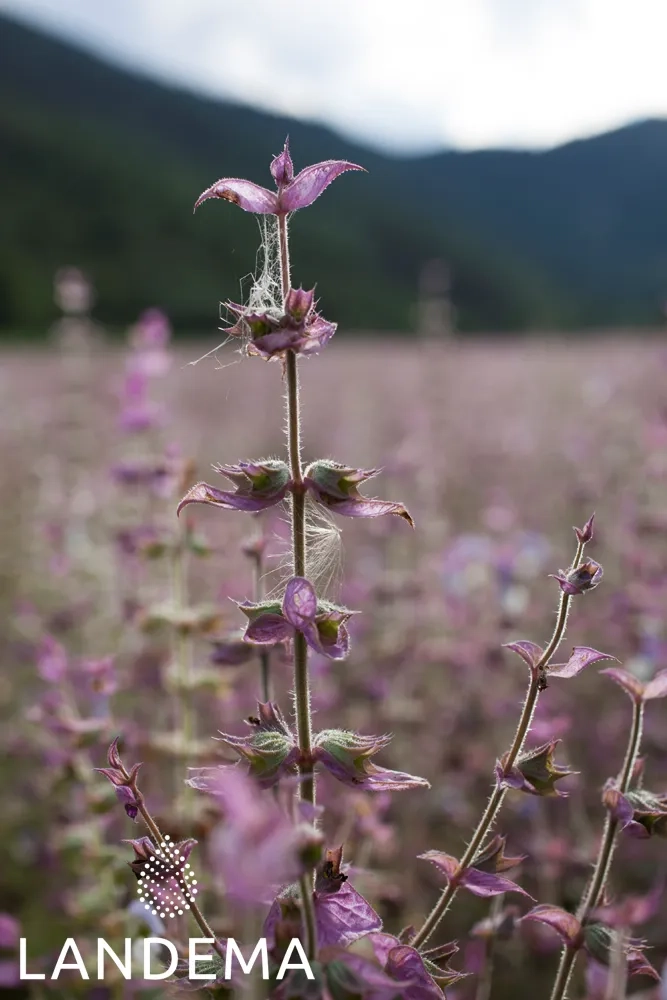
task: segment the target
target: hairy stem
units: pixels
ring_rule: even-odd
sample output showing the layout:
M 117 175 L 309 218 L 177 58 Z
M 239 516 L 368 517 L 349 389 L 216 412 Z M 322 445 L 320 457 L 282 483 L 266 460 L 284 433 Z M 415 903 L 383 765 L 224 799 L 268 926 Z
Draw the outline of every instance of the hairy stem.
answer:
M 165 843 L 164 838 L 157 824 L 147 808 L 143 795 L 135 785 L 133 791 L 138 810 L 141 815 L 155 845 L 159 849 Z M 190 906 L 190 912 L 204 935 L 212 940 L 214 949 L 224 961 L 225 953 L 224 947 L 217 937 L 195 901 L 191 899 Z M 125 778 L 129 777 L 128 771 L 120 765 Z
M 293 484 L 291 507 L 293 570 L 295 576 L 306 576 L 306 513 L 301 454 L 301 425 L 297 358 L 294 351 L 288 350 L 285 363 L 288 456 Z M 315 783 L 312 761 L 312 728 L 307 645 L 303 633 L 296 631 L 294 641 L 294 697 L 298 744 L 300 751 L 300 793 L 302 800 L 315 803 Z M 305 932 L 307 957 L 314 958 L 317 951 L 317 939 L 312 877 L 305 875 L 300 880 L 301 897 Z M 278 218 L 281 275 L 283 300 L 287 297 L 290 285 L 289 252 L 286 215 L 280 214 Z
M 486 942 L 483 968 L 479 975 L 475 997 L 475 1000 L 490 1000 L 493 985 L 494 963 L 497 939 L 492 930 Z M 505 898 L 504 894 L 500 894 L 493 899 L 490 910 L 490 918 L 492 922 L 499 917 L 502 912 Z
M 259 646 L 260 682 L 261 700 L 265 703 L 271 701 L 271 679 L 270 674 L 271 663 L 269 647 Z M 264 566 L 260 548 L 252 555 L 254 571 L 254 600 L 260 603 L 264 598 L 265 594 L 264 579 Z M 261 534 L 258 539 L 261 541 Z
M 586 922 L 592 912 L 601 902 L 606 886 L 616 845 L 618 822 L 608 812 L 592 878 L 584 894 L 576 915 L 582 925 Z M 643 729 L 644 702 L 639 702 L 634 705 L 632 724 L 624 761 L 618 783 L 618 788 L 622 795 L 627 792 L 632 778 L 633 771 L 639 752 Z M 564 1000 L 578 953 L 577 949 L 565 946 L 562 952 L 556 980 L 551 996 L 551 1000 Z
M 420 948 L 425 945 L 447 912 L 458 890 L 460 877 L 472 864 L 496 820 L 507 791 L 506 787 L 496 783 L 483 815 L 476 828 L 456 872 L 443 891 L 440 898 L 411 943 L 413 947 Z M 530 680 L 514 739 L 505 760 L 505 767 L 509 772 L 522 750 L 529 731 L 539 696 L 545 685 L 545 670 L 564 637 L 571 597 L 562 591 L 554 632 L 540 659 L 532 671 Z M 574 568 L 580 564 L 585 543 L 579 542 L 573 563 Z
M 176 678 L 174 697 L 174 720 L 175 734 L 178 740 L 178 749 L 183 752 L 176 755 L 175 777 L 177 802 L 182 806 L 189 796 L 188 786 L 183 784 L 182 761 L 187 755 L 194 736 L 194 718 L 192 702 L 193 693 L 190 684 L 192 673 L 193 651 L 191 635 L 177 627 L 173 642 L 173 654 L 175 658 Z M 188 560 L 186 536 L 187 528 L 184 523 L 179 525 L 179 535 L 172 554 L 172 589 L 174 609 L 177 613 L 185 609 L 188 603 Z

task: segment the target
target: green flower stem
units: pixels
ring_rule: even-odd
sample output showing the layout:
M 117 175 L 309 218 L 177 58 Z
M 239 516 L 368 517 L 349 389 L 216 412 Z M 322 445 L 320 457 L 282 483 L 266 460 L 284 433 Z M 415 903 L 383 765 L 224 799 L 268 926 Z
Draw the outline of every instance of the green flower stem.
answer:
M 507 792 L 506 788 L 496 783 L 483 815 L 476 828 L 454 876 L 448 883 L 435 906 L 410 944 L 418 949 L 425 945 L 447 912 L 458 890 L 458 877 L 471 866 L 495 822 Z M 561 592 L 556 624 L 552 636 L 539 661 L 531 672 L 531 677 L 514 738 L 506 759 L 506 769 L 511 769 L 522 750 L 530 728 L 539 696 L 545 685 L 545 670 L 564 637 L 571 598 L 568 594 Z M 586 543 L 579 542 L 572 567 L 578 567 Z
M 293 485 L 291 508 L 293 559 L 294 576 L 306 577 L 306 538 L 305 497 L 301 456 L 301 431 L 298 368 L 295 351 L 288 350 L 285 363 L 288 453 Z M 312 761 L 312 729 L 307 645 L 303 633 L 296 632 L 294 640 L 294 696 L 298 743 L 301 753 L 300 774 L 300 793 L 302 800 L 315 804 L 315 783 Z M 300 879 L 300 887 L 306 939 L 305 944 L 308 958 L 314 958 L 317 951 L 317 938 L 312 877 L 306 874 Z M 280 258 L 283 300 L 287 297 L 290 285 L 289 248 L 286 216 L 282 213 L 278 218 Z
M 581 924 L 585 923 L 591 913 L 601 902 L 607 882 L 616 845 L 618 829 L 618 822 L 608 813 L 606 819 L 594 872 L 577 912 L 577 918 Z M 625 757 L 618 784 L 618 790 L 624 795 L 629 787 L 640 747 L 643 729 L 644 703 L 640 701 L 634 705 L 632 725 Z M 551 996 L 551 1000 L 564 1000 L 579 950 L 565 945 L 562 952 L 556 979 Z
M 138 810 L 158 850 L 165 841 L 160 829 L 147 808 L 144 797 L 135 784 L 132 788 Z M 223 944 L 219 941 L 208 922 L 202 913 L 196 901 L 190 900 L 190 911 L 196 922 L 205 936 L 211 939 L 215 950 L 221 958 L 225 960 L 225 952 Z M 129 777 L 128 771 L 121 765 L 121 769 L 125 778 Z
M 195 737 L 195 724 L 192 700 L 193 694 L 190 682 L 192 677 L 193 659 L 193 641 L 191 635 L 176 627 L 173 639 L 173 650 L 176 672 L 173 705 L 175 734 L 179 752 L 176 756 L 175 771 L 176 797 L 178 805 L 184 808 L 190 796 L 188 786 L 183 784 L 182 762 L 187 756 L 190 747 Z M 179 525 L 179 531 L 172 554 L 172 599 L 174 608 L 177 613 L 185 609 L 188 604 L 188 558 L 186 536 L 187 529 L 184 523 Z
M 259 646 L 260 682 L 261 700 L 265 703 L 271 701 L 271 663 L 270 650 L 263 646 Z M 257 551 L 252 556 L 254 572 L 254 600 L 260 603 L 264 598 L 265 594 L 264 579 L 264 567 L 261 552 Z

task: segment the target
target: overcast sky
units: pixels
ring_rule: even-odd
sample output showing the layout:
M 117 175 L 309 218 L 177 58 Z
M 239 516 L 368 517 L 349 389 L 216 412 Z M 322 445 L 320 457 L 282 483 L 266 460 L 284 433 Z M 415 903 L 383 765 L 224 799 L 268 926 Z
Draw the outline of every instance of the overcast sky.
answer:
M 300 118 L 321 121 L 357 140 L 406 153 L 446 145 L 467 148 L 498 146 L 542 147 L 605 130 L 645 116 L 667 116 L 667 73 L 664 66 L 667 37 L 667 0 L 0 0 L 0 8 L 53 29 L 123 64 L 198 90 Z

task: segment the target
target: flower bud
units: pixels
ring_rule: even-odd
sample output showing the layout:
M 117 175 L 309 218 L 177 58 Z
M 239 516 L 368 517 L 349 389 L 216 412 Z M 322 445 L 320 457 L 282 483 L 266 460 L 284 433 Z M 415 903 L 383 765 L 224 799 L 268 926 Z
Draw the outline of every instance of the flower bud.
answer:
M 583 931 L 584 947 L 593 958 L 602 965 L 607 967 L 611 965 L 614 953 L 621 947 L 626 961 L 628 975 L 646 975 L 657 980 L 661 978 L 644 955 L 645 943 L 636 939 L 619 937 L 619 932 L 599 922 L 584 924 Z
M 602 566 L 594 560 L 589 559 L 578 566 L 552 575 L 558 582 L 563 592 L 569 596 L 578 595 L 596 588 L 599 584 L 603 575 Z
M 638 839 L 646 839 L 653 836 L 667 838 L 667 795 L 659 795 L 642 788 L 621 793 L 614 781 L 608 781 L 603 793 L 603 803 L 624 832 Z
M 579 542 L 583 545 L 588 543 L 593 539 L 594 533 L 594 525 L 595 513 L 593 513 L 581 529 L 575 526 L 573 529 Z
M 293 735 L 289 729 L 277 705 L 269 702 L 258 704 L 259 717 L 252 717 L 247 721 L 252 728 L 252 732 L 249 736 L 239 737 L 221 733 L 221 741 L 235 751 L 248 763 L 250 772 L 264 788 L 270 787 L 278 782 L 283 775 L 295 773 L 295 766 L 299 759 L 300 752 Z
M 285 311 L 287 315 L 294 324 L 300 324 L 304 323 L 314 306 L 314 289 L 307 291 L 301 287 L 297 289 L 290 288 L 285 299 Z
M 371 791 L 399 791 L 419 787 L 429 787 L 429 783 L 423 778 L 377 766 L 369 759 L 389 744 L 390 737 L 362 736 L 358 734 L 341 730 L 325 730 L 317 735 L 314 742 L 313 759 L 319 762 L 340 781 L 350 786 Z
M 282 152 L 272 160 L 270 167 L 271 174 L 276 184 L 279 188 L 283 187 L 292 182 L 294 175 L 294 169 L 293 164 L 289 150 L 289 137 L 287 137 Z
M 371 499 L 359 493 L 359 485 L 376 476 L 380 470 L 376 469 L 353 469 L 329 460 L 316 460 L 305 471 L 305 483 L 317 501 L 340 515 L 355 517 L 376 517 L 386 514 L 396 514 L 405 520 L 414 528 L 414 523 L 406 507 L 400 503 Z
M 289 468 L 285 462 L 273 459 L 255 461 L 244 461 L 234 465 L 227 466 L 219 465 L 214 467 L 216 471 L 231 481 L 236 487 L 235 492 L 222 490 L 203 482 L 198 483 L 191 487 L 180 502 L 177 509 L 178 514 L 187 505 L 193 503 L 201 503 L 224 508 L 254 512 L 264 510 L 281 502 L 287 494 L 291 480 Z
M 536 748 L 521 754 L 512 768 L 507 772 L 506 767 L 507 753 L 499 762 L 495 771 L 499 781 L 515 789 L 537 796 L 559 796 L 563 797 L 567 794 L 558 790 L 555 786 L 555 782 L 576 772 L 569 770 L 566 766 L 560 767 L 554 763 L 554 751 L 560 740 L 552 740 Z

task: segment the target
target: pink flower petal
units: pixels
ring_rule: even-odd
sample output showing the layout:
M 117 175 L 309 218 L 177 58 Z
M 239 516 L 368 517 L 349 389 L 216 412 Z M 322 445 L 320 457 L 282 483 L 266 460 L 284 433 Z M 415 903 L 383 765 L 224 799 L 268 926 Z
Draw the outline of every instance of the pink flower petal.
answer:
M 615 668 L 611 667 L 599 672 L 603 675 L 608 676 L 624 690 L 634 702 L 640 702 L 645 695 L 645 685 L 635 676 L 621 668 Z M 664 692 L 667 693 L 667 686 Z
M 570 658 L 566 664 L 558 664 L 548 669 L 548 677 L 572 678 L 581 672 L 585 667 L 591 664 L 605 659 L 612 660 L 616 660 L 616 657 L 610 655 L 596 650 L 590 647 L 574 647 Z
M 354 517 L 374 518 L 387 514 L 395 514 L 408 521 L 410 525 L 414 527 L 414 522 L 404 505 L 400 503 L 370 499 L 360 499 L 350 498 L 342 501 L 324 499 L 325 503 L 333 512 L 343 516 Z
M 556 906 L 549 904 L 542 904 L 535 907 L 521 919 L 539 922 L 549 926 L 557 932 L 563 942 L 568 945 L 572 945 L 576 943 L 581 932 L 581 926 L 579 920 L 572 914 Z
M 276 214 L 278 207 L 278 197 L 275 193 L 248 180 L 236 178 L 223 178 L 204 191 L 197 200 L 194 207 L 195 210 L 205 201 L 211 198 L 219 198 L 235 204 L 246 211 L 258 214 Z
M 302 631 L 308 626 L 313 624 L 317 613 L 317 596 L 313 585 L 305 577 L 292 577 L 287 585 L 283 601 L 283 613 L 293 627 Z
M 427 860 L 431 862 L 444 874 L 449 882 L 459 867 L 459 861 L 454 857 L 439 851 L 431 850 L 417 856 L 420 859 Z
M 644 701 L 667 697 L 667 669 L 659 672 L 651 681 L 646 684 L 644 692 Z
M 187 505 L 193 503 L 200 503 L 219 507 L 229 510 L 239 510 L 249 512 L 257 512 L 274 506 L 282 500 L 282 496 L 275 495 L 267 497 L 253 497 L 243 494 L 220 490 L 201 481 L 194 486 L 184 495 L 177 508 L 177 515 Z
M 323 947 L 328 945 L 346 947 L 363 935 L 382 928 L 382 920 L 365 898 L 354 889 L 348 880 L 343 884 L 338 892 L 322 894 L 316 892 L 315 905 L 319 946 Z
M 492 872 L 485 872 L 471 867 L 463 874 L 460 885 L 479 897 L 488 897 L 507 892 L 514 892 L 519 893 L 532 899 L 533 897 L 517 884 L 505 877 Z
M 531 641 L 527 640 L 518 640 L 511 643 L 505 644 L 504 646 L 518 654 L 531 669 L 538 663 L 543 653 L 543 648 Z
M 280 209 L 285 212 L 291 212 L 308 206 L 316 200 L 331 182 L 346 171 L 363 171 L 364 167 L 345 161 L 329 160 L 304 168 L 282 192 L 280 196 Z
M 254 644 L 271 644 L 284 641 L 290 637 L 292 633 L 289 623 L 279 614 L 267 613 L 259 616 L 248 624 L 245 634 L 245 641 Z

